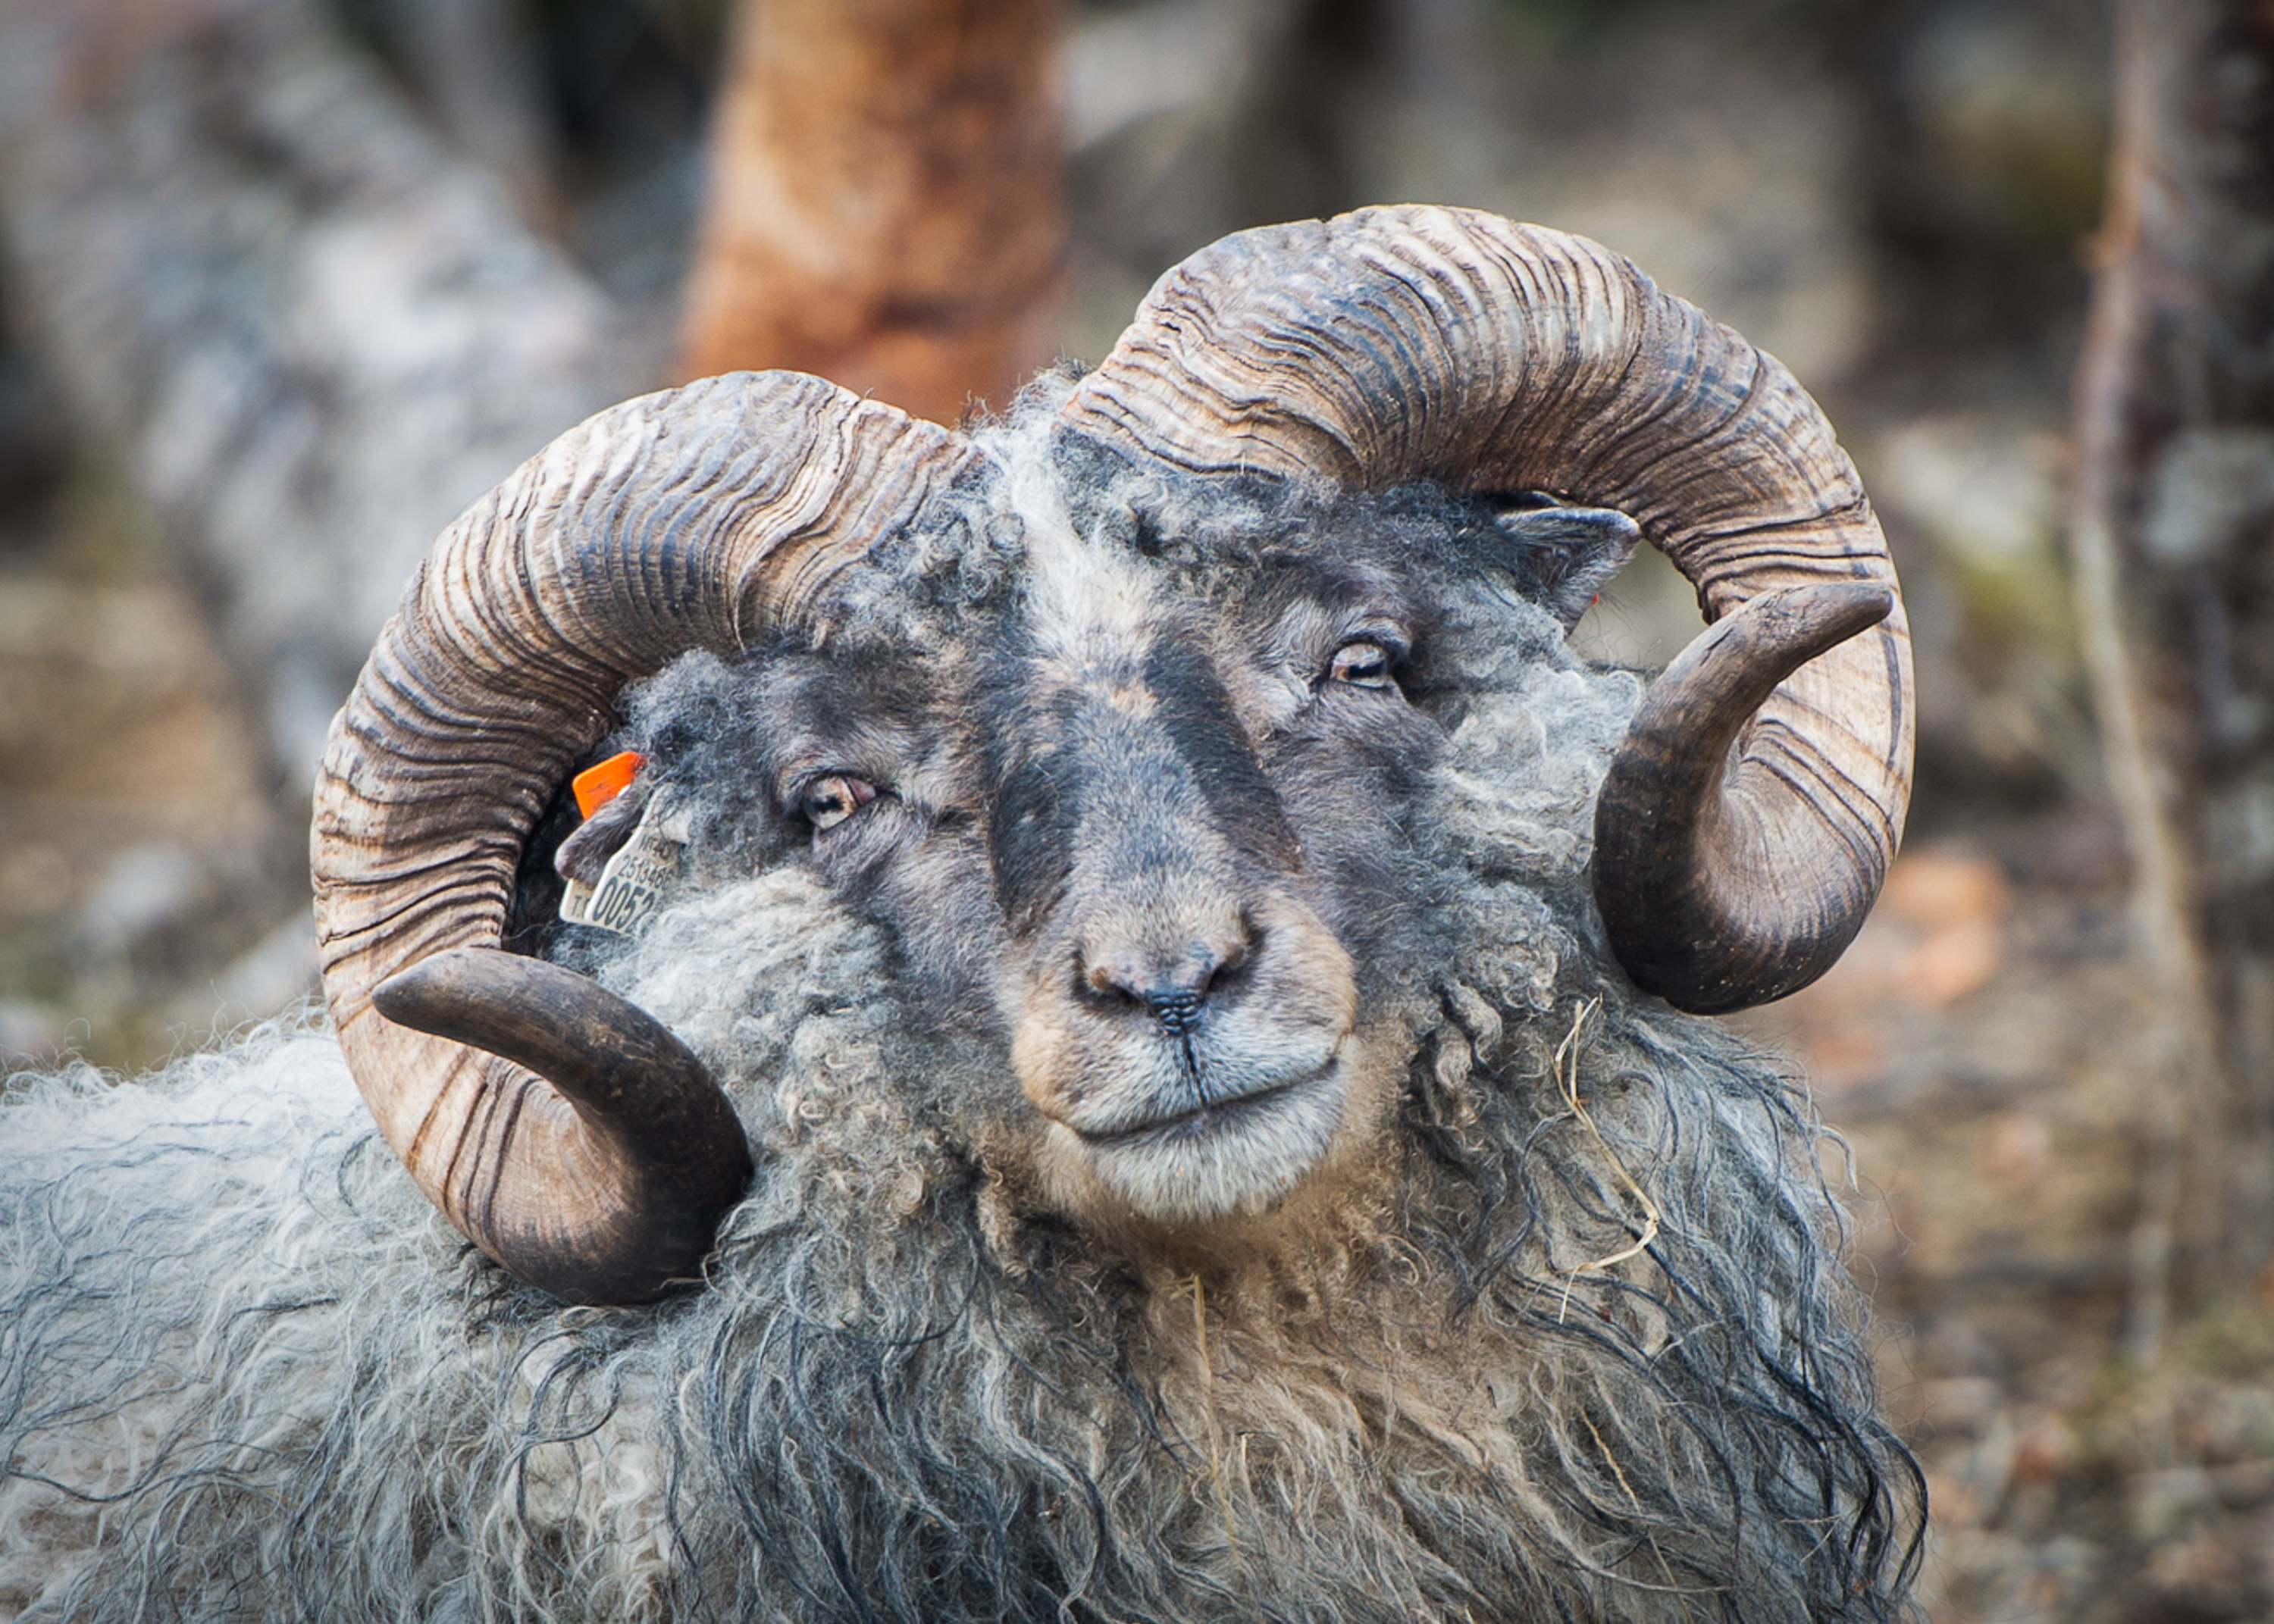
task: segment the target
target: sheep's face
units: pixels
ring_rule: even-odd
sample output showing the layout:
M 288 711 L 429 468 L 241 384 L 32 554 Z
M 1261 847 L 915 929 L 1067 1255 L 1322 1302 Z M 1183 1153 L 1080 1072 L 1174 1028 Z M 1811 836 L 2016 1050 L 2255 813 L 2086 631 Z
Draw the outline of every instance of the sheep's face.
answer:
M 1194 1227 L 1268 1207 L 1325 1166 L 1365 1158 L 1379 1142 L 1412 1044 L 1394 966 L 1423 959 L 1430 884 L 1407 837 L 1407 816 L 1459 697 L 1438 686 L 1434 646 L 1445 628 L 1447 535 L 1423 547 L 1408 533 L 1367 546 L 1308 529 L 1231 560 L 1189 547 L 1159 556 L 1063 525 L 1029 524 L 1012 584 L 929 635 L 854 628 L 812 651 L 776 653 L 748 668 L 731 709 L 747 738 L 734 754 L 770 793 L 764 860 L 802 861 L 894 936 L 908 1002 L 982 1041 L 1024 1098 L 998 1101 L 993 1120 L 1027 1124 L 990 1154 L 1019 1158 L 1050 1203 L 1078 1215 Z M 1572 583 L 1615 563 L 1625 545 L 1615 535 Z
M 1403 1045 L 1363 1016 L 1382 1003 L 1360 993 L 1395 917 L 1401 802 L 1439 735 L 1400 689 L 1423 627 L 1416 605 L 1382 572 L 1290 559 L 1239 581 L 1237 595 L 1196 603 L 1207 587 L 1120 549 L 1058 537 L 1030 545 L 1021 613 L 985 710 L 984 766 L 992 894 L 1011 946 L 999 996 L 1020 1086 L 1048 1126 L 1044 1165 L 1078 1204 L 1096 1187 L 1156 1221 L 1203 1221 L 1271 1202 L 1342 1147 L 1370 1139 Z

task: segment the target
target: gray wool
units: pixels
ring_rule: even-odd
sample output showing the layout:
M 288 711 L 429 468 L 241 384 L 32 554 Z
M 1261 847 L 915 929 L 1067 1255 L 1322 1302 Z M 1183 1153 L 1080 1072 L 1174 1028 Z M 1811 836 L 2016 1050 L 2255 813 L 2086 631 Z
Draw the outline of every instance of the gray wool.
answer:
M 1416 820 L 1438 953 L 1393 986 L 1416 1042 L 1397 1130 L 1395 1198 L 1360 1207 L 1299 1266 L 1186 1280 L 1017 1205 L 979 1153 L 1002 1062 L 901 1002 L 887 936 L 793 864 L 701 887 L 596 970 L 680 1033 L 727 1087 L 755 1147 L 759 1179 L 723 1227 L 704 1287 L 643 1309 L 563 1309 L 486 1263 L 434 1214 L 376 1137 L 328 1034 L 281 1023 L 127 1085 L 79 1069 L 26 1080 L 0 1108 L 0 1620 L 1497 1620 L 1880 1619 L 1901 1616 L 1919 1511 L 1915 1469 L 1876 1419 L 1859 1298 L 1837 1262 L 1842 1220 L 1815 1170 L 1819 1132 L 1781 1069 L 1721 1028 L 1638 996 L 1611 963 L 1586 893 L 1593 795 L 1640 684 L 1579 665 L 1548 613 L 1480 591 L 1459 716 Z M 998 591 L 1016 548 L 980 519 L 958 542 L 911 544 L 942 602 Z

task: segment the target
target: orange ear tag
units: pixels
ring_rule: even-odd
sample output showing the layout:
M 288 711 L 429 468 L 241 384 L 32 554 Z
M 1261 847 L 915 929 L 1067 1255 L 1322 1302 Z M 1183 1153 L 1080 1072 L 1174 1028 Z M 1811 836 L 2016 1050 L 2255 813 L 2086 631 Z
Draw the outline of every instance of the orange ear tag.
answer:
M 630 786 L 647 759 L 641 752 L 626 750 L 575 775 L 570 785 L 582 816 L 587 819 Z

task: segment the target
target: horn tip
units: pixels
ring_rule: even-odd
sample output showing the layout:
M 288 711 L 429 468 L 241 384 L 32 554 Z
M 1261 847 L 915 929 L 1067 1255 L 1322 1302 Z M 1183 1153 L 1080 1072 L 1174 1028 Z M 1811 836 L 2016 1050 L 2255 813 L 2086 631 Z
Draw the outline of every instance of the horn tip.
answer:
M 468 999 L 469 983 L 482 980 L 484 950 L 463 948 L 446 949 L 430 955 L 386 978 L 372 989 L 371 1003 L 380 1014 L 391 1022 L 436 1036 L 456 1036 L 451 1028 L 463 1013 Z

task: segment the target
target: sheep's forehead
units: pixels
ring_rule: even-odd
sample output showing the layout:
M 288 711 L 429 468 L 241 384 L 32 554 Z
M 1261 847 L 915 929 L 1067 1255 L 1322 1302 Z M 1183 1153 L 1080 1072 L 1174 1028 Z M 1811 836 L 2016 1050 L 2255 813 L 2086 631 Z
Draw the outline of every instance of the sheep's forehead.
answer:
M 1102 528 L 1079 526 L 1054 515 L 1026 520 L 1017 610 L 1021 655 L 1070 680 L 1141 665 L 1150 650 L 1165 637 L 1207 633 L 1208 628 L 1239 621 L 1247 628 L 1234 640 L 1241 649 L 1315 636 L 1347 614 L 1353 598 L 1367 598 L 1397 614 L 1411 613 L 1412 585 L 1402 568 L 1381 557 L 1334 547 L 1266 525 L 1258 537 L 1270 540 L 1268 562 L 1244 548 L 1216 553 L 1205 545 L 1156 558 Z
M 1100 538 L 1083 536 L 1058 515 L 1045 515 L 1027 523 L 1024 632 L 1036 673 L 1074 686 L 1126 679 L 1142 669 L 1163 621 L 1167 595 L 1159 570 L 1126 547 Z

